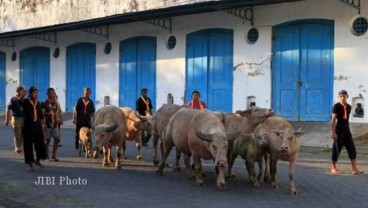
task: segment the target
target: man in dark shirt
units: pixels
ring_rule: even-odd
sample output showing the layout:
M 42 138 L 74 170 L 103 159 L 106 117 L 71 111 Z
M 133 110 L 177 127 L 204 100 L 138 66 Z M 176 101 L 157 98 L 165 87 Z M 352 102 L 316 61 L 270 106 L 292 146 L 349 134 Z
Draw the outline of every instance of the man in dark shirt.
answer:
M 38 97 L 38 89 L 33 86 L 29 90 L 29 98 L 24 100 L 22 104 L 23 111 L 24 115 L 24 124 L 22 132 L 23 134 L 25 164 L 28 165 L 27 170 L 29 171 L 33 171 L 33 163 L 37 165 L 42 168 L 45 167 L 39 162 L 46 159 L 46 153 L 44 141 L 43 128 L 45 128 L 44 120 L 41 103 L 37 101 Z M 33 145 L 36 152 L 36 160 L 34 159 L 33 150 Z
M 76 124 L 76 132 L 75 149 L 79 149 L 79 132 L 82 127 L 86 127 L 90 128 L 92 127 L 91 123 L 92 117 L 93 117 L 95 112 L 95 108 L 93 102 L 90 98 L 91 93 L 91 89 L 89 88 L 84 88 L 84 93 L 83 97 L 79 98 L 75 106 L 73 113 L 73 123 Z
M 151 99 L 147 96 L 148 92 L 149 91 L 145 88 L 144 87 L 141 91 L 141 95 L 140 98 L 137 99 L 136 104 L 136 110 L 140 115 L 147 116 L 152 116 L 152 104 Z M 148 144 L 147 144 L 151 136 L 152 135 L 148 134 L 146 136 L 146 132 L 142 131 L 141 139 L 142 145 L 143 146 L 148 146 Z
M 349 115 L 351 111 L 351 106 L 347 102 L 348 94 L 346 90 L 341 90 L 339 93 L 339 102 L 334 105 L 333 109 L 331 125 L 332 129 L 332 139 L 334 140 L 332 154 L 332 161 L 331 174 L 338 174 L 341 172 L 337 169 L 336 165 L 339 155 L 343 146 L 345 146 L 352 165 L 352 175 L 359 175 L 364 173 L 361 171 L 357 168 L 356 157 L 356 150 L 355 146 L 349 126 Z
M 25 93 L 26 92 L 22 86 L 18 86 L 16 89 L 16 93 L 10 100 L 7 106 L 7 109 L 5 115 L 5 125 L 8 126 L 10 118 L 11 118 L 11 123 L 13 128 L 14 138 L 14 146 L 15 150 L 14 151 L 18 153 L 21 153 L 22 149 L 22 138 L 23 118 L 23 113 L 22 104 Z

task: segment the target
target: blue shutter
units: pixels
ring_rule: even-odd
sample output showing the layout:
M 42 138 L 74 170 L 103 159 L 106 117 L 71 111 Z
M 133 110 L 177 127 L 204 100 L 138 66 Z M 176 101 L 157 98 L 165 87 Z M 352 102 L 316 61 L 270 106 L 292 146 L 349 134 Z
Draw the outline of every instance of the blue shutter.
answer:
M 120 42 L 120 69 L 119 76 L 120 78 L 119 105 L 123 107 L 130 107 L 135 110 L 136 106 L 136 100 L 140 97 L 140 93 L 142 88 L 148 88 L 148 95 L 151 99 L 153 107 L 155 110 L 156 92 L 156 38 L 150 37 L 135 37 Z
M 329 121 L 331 116 L 332 96 L 333 98 L 331 91 L 333 83 L 332 76 L 332 59 L 333 55 L 332 48 L 333 43 L 332 32 L 332 28 L 330 25 L 316 24 L 306 24 L 301 27 L 301 79 L 303 83 L 301 90 L 301 105 L 300 120 L 305 121 Z
M 78 43 L 67 47 L 67 66 L 66 73 L 67 77 L 66 84 L 66 111 L 72 111 L 79 97 L 83 96 L 83 88 L 87 87 L 91 88 L 91 100 L 95 103 L 95 98 L 96 92 L 95 88 L 96 72 L 96 48 L 95 44 L 89 43 Z
M 299 73 L 299 54 L 300 33 L 299 26 L 291 26 L 293 27 L 284 28 L 275 31 L 274 35 L 276 39 L 273 43 L 273 47 L 274 51 L 273 55 L 273 94 L 272 105 L 273 109 L 277 112 L 277 115 L 287 118 L 289 120 L 298 120 L 299 116 L 299 91 L 298 87 Z
M 38 100 L 41 101 L 45 100 L 47 97 L 46 93 L 48 88 L 50 87 L 50 49 L 45 47 L 30 47 L 32 48 L 25 49 L 20 52 L 20 85 L 24 86 L 24 88 L 28 90 L 32 86 L 36 86 L 39 91 L 38 96 Z
M 208 30 L 199 31 L 188 35 L 187 40 L 186 63 L 186 100 L 187 102 L 191 100 L 191 95 L 193 90 L 198 90 L 201 94 L 201 100 L 205 102 L 210 110 L 232 111 L 232 87 L 233 75 L 232 71 L 233 65 L 233 34 L 232 30 L 220 29 L 210 29 Z
M 287 118 L 288 120 L 315 121 L 328 121 L 330 118 L 332 102 L 333 74 L 333 22 L 326 20 L 309 20 L 307 21 L 298 21 L 277 26 L 274 30 L 273 55 L 272 64 L 272 106 L 278 115 Z
M 201 96 L 201 100 L 208 104 L 207 102 L 208 74 L 208 36 L 205 34 L 198 33 L 200 34 L 190 35 L 188 38 L 187 48 L 186 67 L 187 67 L 186 74 L 186 98 L 187 104 L 191 99 L 192 91 L 196 90 L 200 92 Z
M 5 53 L 0 51 L 0 110 L 5 110 L 6 106 L 6 86 L 6 70 L 5 57 Z
M 233 35 L 232 32 L 227 32 L 225 33 L 217 33 L 209 35 L 209 78 L 208 82 L 209 86 L 208 91 L 208 100 L 207 102 L 210 109 L 216 111 L 221 110 L 227 112 L 232 112 L 232 77 L 233 55 L 233 43 L 232 39 Z

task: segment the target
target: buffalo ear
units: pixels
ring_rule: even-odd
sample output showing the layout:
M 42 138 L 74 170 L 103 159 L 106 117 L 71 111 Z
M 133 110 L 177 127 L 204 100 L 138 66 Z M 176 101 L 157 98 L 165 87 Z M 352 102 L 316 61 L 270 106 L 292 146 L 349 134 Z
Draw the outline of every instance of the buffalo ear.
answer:
M 247 117 L 248 118 L 251 114 L 252 110 L 250 109 L 246 110 L 242 110 L 244 111 L 240 110 L 236 111 L 236 113 L 243 117 Z
M 212 142 L 212 140 L 213 134 L 207 134 L 199 130 L 195 131 L 196 136 L 200 139 L 205 141 Z
M 300 127 L 299 129 L 295 131 L 295 135 L 298 136 L 302 136 L 304 133 Z
M 226 133 L 227 140 L 233 140 L 237 138 L 240 134 L 242 132 L 238 131 L 236 132 L 234 132 Z

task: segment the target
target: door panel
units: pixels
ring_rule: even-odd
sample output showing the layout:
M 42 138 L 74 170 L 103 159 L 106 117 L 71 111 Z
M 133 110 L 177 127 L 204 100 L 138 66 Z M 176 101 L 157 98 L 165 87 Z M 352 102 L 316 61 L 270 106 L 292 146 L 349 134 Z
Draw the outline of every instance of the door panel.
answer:
M 83 96 L 83 89 L 88 86 L 92 91 L 90 99 L 95 102 L 95 96 L 96 92 L 95 90 L 96 68 L 96 59 L 95 54 L 96 48 L 95 44 L 89 43 L 78 43 L 67 47 L 67 77 L 66 84 L 67 82 L 66 99 L 66 111 L 72 111 L 78 99 Z
M 6 73 L 5 53 L 0 51 L 0 110 L 5 110 L 6 108 Z
M 201 94 L 201 100 L 205 102 L 210 110 L 220 110 L 230 112 L 232 109 L 232 91 L 233 41 L 233 32 L 230 30 L 214 29 L 216 30 L 206 30 L 193 33 L 188 35 L 187 42 L 186 75 L 186 100 L 188 103 L 191 99 L 191 94 L 193 90 L 198 90 Z
M 201 100 L 208 104 L 207 94 L 208 78 L 207 80 L 208 72 L 208 45 L 207 36 L 203 35 L 196 35 L 191 37 L 188 43 L 187 48 L 187 58 L 186 63 L 187 61 L 186 92 L 186 102 L 189 102 L 191 100 L 192 92 L 195 90 L 199 91 L 201 96 Z
M 290 120 L 313 121 L 329 121 L 331 112 L 333 80 L 332 81 L 333 71 L 333 22 L 324 20 L 318 21 L 305 22 L 283 26 L 275 27 L 274 34 L 272 68 L 273 68 L 272 75 L 273 80 L 272 84 L 273 96 L 272 106 L 278 115 L 282 116 Z
M 233 65 L 232 60 L 233 56 L 232 45 L 233 45 L 232 38 L 232 34 L 226 33 L 218 33 L 214 35 L 210 35 L 209 42 L 209 78 L 208 101 L 208 106 L 211 106 L 211 110 L 221 110 L 227 112 L 231 112 L 232 108 L 232 67 Z
M 119 105 L 123 107 L 129 107 L 135 110 L 136 106 L 136 100 L 140 97 L 142 88 L 148 88 L 148 95 L 152 102 L 153 107 L 155 110 L 156 97 L 156 93 L 155 89 L 156 83 L 156 39 L 151 37 L 137 37 L 136 38 L 132 38 L 120 42 L 120 73 L 119 71 L 120 80 Z
M 38 89 L 38 101 L 44 101 L 47 97 L 46 93 L 48 88 L 50 87 L 50 49 L 45 47 L 33 47 L 31 48 L 25 49 L 20 52 L 20 83 L 24 88 L 28 90 L 32 86 L 36 86 Z
M 278 115 L 286 118 L 290 120 L 297 120 L 299 116 L 299 93 L 298 89 L 299 71 L 299 49 L 300 35 L 299 26 L 295 26 L 284 29 L 275 31 L 276 42 L 275 40 L 273 44 L 274 52 L 273 61 L 274 65 L 273 82 L 273 108 L 277 113 Z
M 302 52 L 301 73 L 301 80 L 303 80 L 303 84 L 301 88 L 301 96 L 303 99 L 301 103 L 300 120 L 324 120 L 328 121 L 330 119 L 331 109 L 331 102 L 330 86 L 332 86 L 331 79 L 331 68 L 330 64 L 331 60 L 331 40 L 331 28 L 326 25 L 322 25 L 306 24 L 301 29 L 301 48 Z
M 119 105 L 123 107 L 130 107 L 135 110 L 135 102 L 137 98 L 137 67 L 138 63 L 137 56 L 137 40 L 132 40 L 130 41 L 125 41 L 121 44 L 120 59 L 120 98 Z

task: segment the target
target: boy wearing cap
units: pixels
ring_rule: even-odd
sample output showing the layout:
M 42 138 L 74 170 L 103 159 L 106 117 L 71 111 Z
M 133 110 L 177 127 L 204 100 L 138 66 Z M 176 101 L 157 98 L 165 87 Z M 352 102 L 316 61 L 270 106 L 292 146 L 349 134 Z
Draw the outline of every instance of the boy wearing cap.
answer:
M 23 118 L 23 112 L 22 105 L 21 107 L 24 98 L 25 92 L 24 88 L 22 86 L 18 86 L 16 89 L 16 93 L 10 100 L 7 106 L 7 109 L 5 115 L 5 120 L 4 125 L 8 126 L 10 118 L 11 118 L 11 123 L 13 128 L 14 138 L 14 146 L 15 150 L 13 150 L 17 153 L 21 153 L 22 149 L 22 138 Z
M 339 93 L 339 102 L 333 106 L 333 110 L 331 123 L 332 131 L 332 139 L 334 140 L 332 154 L 332 161 L 331 174 L 338 174 L 341 172 L 337 169 L 336 165 L 339 155 L 343 146 L 345 146 L 352 165 L 352 175 L 359 175 L 364 173 L 361 171 L 357 168 L 356 159 L 356 150 L 355 146 L 349 126 L 349 115 L 351 111 L 351 106 L 347 102 L 348 94 L 346 90 L 341 90 Z
M 95 108 L 93 102 L 90 98 L 91 93 L 91 89 L 89 88 L 84 88 L 83 93 L 83 97 L 79 98 L 75 106 L 73 113 L 73 123 L 76 124 L 76 134 L 75 145 L 75 149 L 79 149 L 79 132 L 82 127 L 92 128 L 91 122 L 92 118 L 93 117 L 95 112 Z
M 27 168 L 28 172 L 33 170 L 33 163 L 42 168 L 45 167 L 39 162 L 46 159 L 46 154 L 44 140 L 43 130 L 45 126 L 41 103 L 37 101 L 38 97 L 38 89 L 33 86 L 29 90 L 29 96 L 27 100 L 26 98 L 22 104 L 24 119 L 24 124 L 22 132 L 23 134 L 24 149 L 25 163 L 28 167 Z M 33 150 L 33 145 L 36 152 L 36 160 L 34 159 Z

